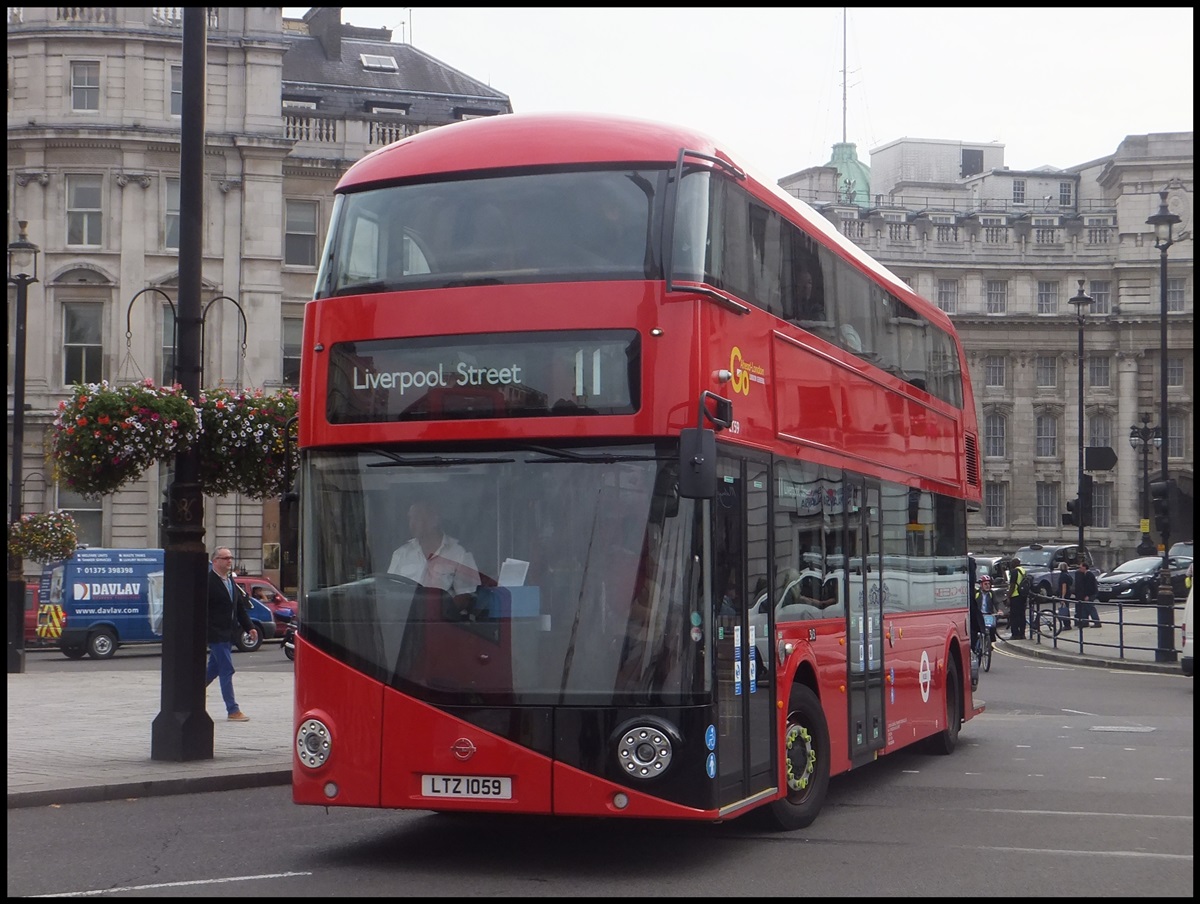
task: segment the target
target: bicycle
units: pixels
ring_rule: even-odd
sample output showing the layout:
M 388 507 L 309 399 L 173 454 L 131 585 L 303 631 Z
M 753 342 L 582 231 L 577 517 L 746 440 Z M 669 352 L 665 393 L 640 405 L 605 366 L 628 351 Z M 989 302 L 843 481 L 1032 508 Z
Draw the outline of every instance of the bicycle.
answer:
M 979 649 L 977 653 L 979 660 L 984 672 L 990 671 L 992 656 L 997 625 L 997 615 L 992 612 L 983 612 L 984 629 L 979 636 Z
M 1043 637 L 1052 641 L 1059 634 L 1069 629 L 1070 619 L 1065 617 L 1056 610 L 1054 598 L 1046 598 L 1050 605 L 1044 608 L 1039 605 L 1030 614 L 1028 621 L 1031 638 L 1036 638 L 1039 643 Z

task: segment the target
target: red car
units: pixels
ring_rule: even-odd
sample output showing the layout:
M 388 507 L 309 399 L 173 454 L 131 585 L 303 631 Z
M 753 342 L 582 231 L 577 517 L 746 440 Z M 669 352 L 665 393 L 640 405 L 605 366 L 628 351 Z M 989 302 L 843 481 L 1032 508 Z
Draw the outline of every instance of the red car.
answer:
M 276 627 L 275 636 L 282 637 L 288 624 L 297 613 L 296 603 L 288 598 L 265 577 L 257 576 L 235 575 L 234 580 L 251 598 L 258 598 L 272 613 Z

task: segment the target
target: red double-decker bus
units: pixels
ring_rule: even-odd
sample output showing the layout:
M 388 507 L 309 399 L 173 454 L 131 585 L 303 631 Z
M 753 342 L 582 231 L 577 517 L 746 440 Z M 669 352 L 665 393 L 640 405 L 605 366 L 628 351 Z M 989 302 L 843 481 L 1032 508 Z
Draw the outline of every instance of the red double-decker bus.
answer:
M 298 804 L 722 821 L 765 806 L 781 829 L 804 827 L 818 816 L 832 776 L 919 742 L 948 754 L 971 716 L 966 511 L 980 499 L 976 417 L 963 352 L 949 319 L 836 232 L 821 215 L 772 186 L 711 138 L 684 128 L 605 116 L 514 114 L 465 122 L 418 134 L 365 157 L 340 180 L 315 292 L 305 314 L 301 385 L 299 508 L 300 627 L 296 653 L 294 799 Z

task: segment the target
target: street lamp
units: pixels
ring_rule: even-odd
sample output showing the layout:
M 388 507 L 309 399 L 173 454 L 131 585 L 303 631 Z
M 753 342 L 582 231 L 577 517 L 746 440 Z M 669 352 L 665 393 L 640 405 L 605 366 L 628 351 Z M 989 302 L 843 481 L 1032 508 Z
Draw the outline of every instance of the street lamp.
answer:
M 1160 428 L 1162 441 L 1161 450 L 1161 479 L 1168 488 L 1167 502 L 1169 506 L 1168 440 L 1169 435 L 1168 382 L 1167 371 L 1168 251 L 1174 242 L 1172 234 L 1174 225 L 1182 221 L 1180 216 L 1170 211 L 1168 204 L 1168 189 L 1160 191 L 1160 205 L 1158 211 L 1147 219 L 1147 224 L 1153 227 L 1155 235 L 1155 247 L 1160 253 Z M 1173 619 L 1174 597 L 1168 560 L 1170 526 L 1168 521 L 1161 532 L 1162 558 L 1158 595 L 1158 640 L 1155 661 L 1176 662 L 1174 646 Z
M 22 478 L 25 393 L 27 303 L 29 285 L 37 282 L 38 247 L 29 241 L 26 233 L 27 221 L 18 221 L 19 235 L 17 240 L 8 244 L 8 284 L 16 287 L 15 310 L 13 393 L 10 502 L 10 525 L 19 521 L 22 513 Z M 21 555 L 14 553 L 10 545 L 8 555 L 8 589 L 7 602 L 8 674 L 23 673 L 25 669 L 24 626 L 24 608 L 25 588 L 24 561 Z
M 1134 450 L 1142 450 L 1142 489 L 1140 513 L 1142 538 L 1137 548 L 1138 555 L 1147 556 L 1154 554 L 1156 548 L 1151 539 L 1149 531 L 1149 501 L 1150 493 L 1149 470 L 1149 456 L 1151 446 L 1157 448 L 1162 446 L 1162 437 L 1158 428 L 1149 426 L 1151 416 L 1145 412 L 1141 416 L 1141 426 L 1135 425 L 1130 427 L 1129 442 Z
M 1078 329 L 1078 344 L 1077 348 L 1078 372 L 1078 492 L 1075 517 L 1078 527 L 1078 544 L 1081 556 L 1084 543 L 1084 514 L 1091 511 L 1092 507 L 1089 500 L 1085 501 L 1084 456 L 1085 447 L 1084 424 L 1084 331 L 1086 312 L 1095 300 L 1084 292 L 1084 279 L 1078 279 L 1078 294 L 1068 300 L 1076 309 Z M 1090 487 L 1085 491 L 1090 493 Z

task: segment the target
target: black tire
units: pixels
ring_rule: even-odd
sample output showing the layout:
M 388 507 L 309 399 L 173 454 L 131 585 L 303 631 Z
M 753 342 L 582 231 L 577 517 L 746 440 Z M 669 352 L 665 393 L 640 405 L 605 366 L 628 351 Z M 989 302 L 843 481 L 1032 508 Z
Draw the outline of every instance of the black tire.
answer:
M 957 665 L 951 661 L 947 668 L 945 692 L 945 711 L 946 727 L 936 735 L 930 738 L 929 750 L 938 755 L 949 755 L 956 749 L 962 722 L 963 702 L 962 684 Z
M 241 652 L 255 652 L 261 647 L 263 634 L 261 625 L 257 622 L 253 622 L 255 630 L 250 633 L 241 633 L 237 636 L 235 645 L 237 650 Z
M 87 653 L 87 648 L 80 646 L 66 646 L 60 647 L 61 651 L 68 659 L 77 660 L 82 659 Z
M 284 649 L 284 653 L 288 660 L 294 661 L 295 653 L 294 646 L 288 646 L 286 645 L 282 648 Z
M 768 805 L 765 813 L 774 828 L 787 831 L 806 828 L 814 822 L 824 804 L 830 781 L 830 754 L 829 733 L 820 700 L 808 686 L 798 684 L 792 686 L 782 748 L 786 772 L 787 796 Z
M 109 629 L 101 628 L 90 634 L 87 641 L 87 653 L 91 658 L 100 660 L 112 658 L 118 646 L 115 634 Z
M 985 672 L 989 672 L 991 667 L 993 645 L 990 636 L 985 636 L 983 643 L 983 668 Z

